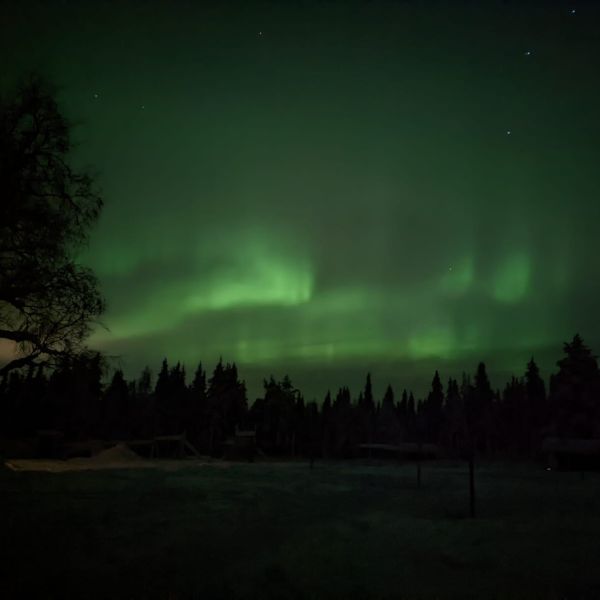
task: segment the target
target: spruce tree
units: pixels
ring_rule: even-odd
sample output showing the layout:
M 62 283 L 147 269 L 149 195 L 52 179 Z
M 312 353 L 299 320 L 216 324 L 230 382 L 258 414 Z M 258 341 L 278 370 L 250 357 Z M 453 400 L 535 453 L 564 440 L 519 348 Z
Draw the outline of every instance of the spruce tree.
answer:
M 551 404 L 553 408 L 553 417 L 555 429 L 558 435 L 565 437 L 580 437 L 585 438 L 600 437 L 600 373 L 596 357 L 583 341 L 580 335 L 576 334 L 572 341 L 564 344 L 564 350 L 565 356 L 557 362 L 559 369 L 552 381 Z

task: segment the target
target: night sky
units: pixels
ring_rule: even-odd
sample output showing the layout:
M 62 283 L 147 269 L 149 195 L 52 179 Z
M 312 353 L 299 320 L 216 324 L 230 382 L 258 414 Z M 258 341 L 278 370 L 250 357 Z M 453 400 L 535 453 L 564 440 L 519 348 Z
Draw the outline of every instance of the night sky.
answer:
M 40 71 L 60 86 L 60 105 L 77 126 L 75 164 L 90 165 L 105 196 L 105 208 L 82 260 L 96 269 L 107 301 L 106 326 L 89 341 L 135 377 L 146 363 L 156 371 L 164 355 L 192 370 L 201 359 L 210 371 L 219 357 L 236 361 L 254 399 L 263 376 L 290 374 L 309 400 L 346 383 L 356 392 L 370 369 L 378 396 L 387 383 L 424 393 L 436 367 L 445 380 L 486 361 L 495 387 L 512 373 L 520 374 L 533 353 L 547 376 L 561 353 L 562 344 L 578 330 L 593 349 L 600 352 L 599 292 L 600 142 L 600 7 L 593 3 L 525 2 L 84 2 L 4 2 L 0 4 L 0 49 L 3 90 L 28 71 Z

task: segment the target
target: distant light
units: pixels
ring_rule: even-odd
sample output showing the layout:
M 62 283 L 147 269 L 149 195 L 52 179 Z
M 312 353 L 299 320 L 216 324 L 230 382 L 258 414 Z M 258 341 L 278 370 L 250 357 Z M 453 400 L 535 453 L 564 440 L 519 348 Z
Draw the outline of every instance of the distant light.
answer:
M 533 51 L 528 50 L 524 52 L 524 55 L 527 56 L 531 56 L 532 52 Z
M 511 130 L 507 130 L 506 132 L 507 133 L 505 134 L 510 136 L 512 133 L 512 131 Z
M 98 93 L 94 93 L 93 95 L 94 99 L 98 99 L 99 98 L 99 94 Z
M 547 466 L 546 471 L 551 471 L 552 470 L 549 466 L 548 468 Z
M 263 34 L 262 30 L 261 32 L 260 30 L 258 33 L 259 36 L 262 36 Z
M 576 15 L 576 9 L 571 9 L 570 12 L 570 14 L 574 15 L 575 13 Z
M 145 105 L 141 105 L 141 107 L 140 107 L 142 110 L 145 109 Z

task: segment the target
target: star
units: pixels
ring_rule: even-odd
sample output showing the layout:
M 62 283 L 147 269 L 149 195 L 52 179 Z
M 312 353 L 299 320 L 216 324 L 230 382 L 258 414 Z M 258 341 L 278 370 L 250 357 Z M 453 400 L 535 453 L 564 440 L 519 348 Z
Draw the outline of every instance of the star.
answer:
M 576 15 L 576 9 L 571 9 L 570 12 L 570 14 L 574 15 L 575 13 Z
M 533 51 L 528 50 L 524 52 L 524 55 L 527 56 L 531 56 L 532 52 Z
M 94 99 L 98 99 L 99 98 L 99 94 L 98 93 L 94 93 L 93 96 Z
M 258 34 L 259 37 L 262 37 L 263 34 L 262 31 L 259 31 Z
M 506 133 L 506 135 L 511 135 L 512 133 L 512 131 L 511 130 L 507 130 Z

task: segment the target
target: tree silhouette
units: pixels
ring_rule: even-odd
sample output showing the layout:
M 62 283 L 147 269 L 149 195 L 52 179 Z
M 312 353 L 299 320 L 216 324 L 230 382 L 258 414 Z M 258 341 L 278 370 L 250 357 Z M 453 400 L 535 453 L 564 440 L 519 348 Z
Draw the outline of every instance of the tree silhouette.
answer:
M 414 396 L 412 391 L 410 391 L 407 403 L 407 407 L 406 420 L 408 435 L 409 439 L 416 439 L 416 404 Z
M 323 457 L 327 458 L 331 455 L 334 435 L 334 430 L 332 408 L 331 392 L 328 390 L 323 402 L 321 410 L 321 420 L 322 442 L 322 446 L 321 450 Z
M 527 453 L 531 454 L 536 447 L 538 447 L 541 442 L 543 428 L 546 426 L 549 418 L 546 397 L 546 391 L 544 382 L 540 375 L 538 367 L 532 356 L 527 365 L 525 377 L 526 411 L 526 428 L 528 433 L 527 440 Z
M 463 373 L 461 386 L 451 377 L 444 393 L 438 371 L 433 376 L 431 390 L 424 401 L 416 402 L 413 393 L 404 389 L 400 402 L 395 402 L 392 386 L 388 385 L 381 403 L 374 403 L 370 374 L 355 403 L 347 386 L 339 388 L 333 401 L 328 391 L 320 408 L 315 401 L 307 403 L 287 375 L 278 382 L 272 376 L 264 382 L 264 394 L 248 409 L 245 384 L 240 381 L 236 364 L 218 361 L 208 382 L 202 363 L 196 368 L 191 385 L 186 385 L 185 366 L 178 362 L 171 369 L 165 357 L 153 391 L 150 368 L 146 367 L 137 381 L 127 381 L 121 369 L 116 370 L 105 390 L 101 383 L 106 367 L 100 354 L 87 352 L 62 360 L 48 375 L 42 366 L 9 370 L 0 379 L 0 433 L 8 438 L 33 437 L 40 430 L 52 430 L 66 440 L 92 438 L 145 440 L 161 433 L 172 434 L 185 432 L 200 450 L 220 456 L 227 438 L 234 435 L 237 427 L 256 427 L 258 445 L 264 452 L 287 456 L 351 458 L 357 456 L 360 445 L 368 441 L 388 444 L 436 442 L 448 456 L 461 456 L 469 460 L 470 472 L 474 477 L 474 459 L 501 453 L 505 457 L 527 458 L 541 449 L 544 436 L 600 437 L 600 371 L 595 357 L 578 334 L 564 346 L 565 356 L 557 363 L 559 371 L 551 377 L 550 394 L 546 400 L 545 386 L 533 357 L 528 363 L 523 377 L 512 377 L 501 394 L 492 390 L 484 363 L 479 363 L 472 384 L 469 375 Z
M 99 215 L 103 204 L 88 173 L 73 169 L 69 164 L 71 148 L 70 125 L 59 109 L 51 86 L 39 78 L 33 78 L 18 88 L 13 98 L 2 101 L 0 107 L 0 280 L 0 338 L 16 343 L 16 356 L 0 369 L 0 373 L 31 364 L 57 365 L 81 352 L 92 322 L 102 313 L 104 306 L 93 272 L 75 262 L 73 256 L 87 240 L 88 231 Z
M 186 386 L 186 377 L 185 366 L 178 362 L 171 370 L 169 374 L 169 393 L 168 406 L 169 424 L 167 429 L 171 432 L 176 433 L 180 433 L 186 430 L 188 411 L 188 390 Z
M 512 456 L 525 455 L 528 451 L 529 435 L 528 422 L 529 424 L 526 402 L 526 389 L 523 380 L 513 376 L 503 390 L 501 406 L 499 412 L 499 416 L 501 423 L 503 443 L 504 448 Z
M 217 444 L 221 443 L 226 437 L 234 434 L 236 426 L 240 426 L 246 419 L 247 409 L 247 401 L 245 383 L 239 380 L 236 363 L 223 365 L 222 359 L 220 359 L 214 370 L 212 375 L 208 382 L 207 397 L 207 416 L 209 435 L 209 445 L 211 453 L 215 452 Z
M 576 334 L 572 341 L 564 344 L 564 352 L 566 356 L 558 361 L 559 372 L 551 378 L 551 402 L 555 430 L 560 436 L 589 438 L 594 437 L 600 437 L 600 373 L 596 358 L 585 344 L 579 334 Z
M 152 385 L 152 373 L 149 367 L 147 365 L 142 371 L 137 384 L 137 390 L 140 395 L 146 396 L 151 393 Z
M 98 353 L 83 353 L 65 360 L 53 370 L 48 383 L 47 398 L 49 418 L 45 427 L 62 431 L 66 438 L 83 439 L 89 436 L 98 434 L 102 423 L 102 411 L 100 401 L 102 397 L 102 388 L 101 379 L 106 367 L 102 356 Z
M 388 385 L 382 401 L 380 409 L 377 415 L 377 441 L 384 443 L 394 444 L 399 442 L 401 434 L 400 429 L 400 424 L 394 400 L 394 394 L 391 385 Z
M 104 400 L 103 430 L 105 438 L 127 438 L 129 434 L 130 412 L 130 392 L 122 370 L 116 370 L 110 383 L 105 393 Z
M 163 434 L 168 433 L 174 433 L 168 430 L 167 419 L 166 415 L 169 410 L 169 404 L 171 395 L 170 384 L 170 374 L 167 360 L 165 357 L 162 362 L 161 369 L 157 378 L 155 389 L 155 405 L 156 409 L 155 420 L 155 429 Z
M 443 426 L 443 443 L 454 455 L 458 455 L 463 447 L 466 435 L 466 426 L 464 414 L 464 408 L 460 391 L 457 380 L 449 377 L 445 398 L 444 409 L 445 422 Z
M 333 444 L 333 453 L 338 457 L 348 457 L 353 455 L 357 443 L 364 442 L 364 438 L 361 438 L 360 426 L 362 422 L 356 422 L 355 416 L 351 400 L 351 396 L 349 388 L 346 386 L 339 388 L 331 410 L 333 430 L 332 440 Z
M 431 386 L 431 390 L 423 407 L 423 415 L 426 421 L 425 430 L 425 436 L 428 442 L 438 442 L 442 428 L 443 414 L 444 392 L 438 371 L 436 369 Z
M 478 452 L 489 453 L 492 447 L 492 432 L 494 431 L 493 414 L 493 409 L 494 393 L 492 389 L 488 378 L 485 364 L 481 361 L 478 365 L 474 380 L 475 384 L 465 404 L 468 416 L 469 426 Z
M 358 421 L 357 425 L 360 430 L 361 441 L 369 443 L 373 441 L 375 425 L 375 415 L 376 409 L 372 390 L 371 375 L 367 373 L 364 391 L 359 394 L 357 405 L 357 417 Z
M 205 425 L 208 419 L 207 404 L 206 374 L 200 361 L 196 370 L 191 384 L 189 389 L 188 398 L 189 406 L 187 407 L 186 430 L 189 438 L 197 445 L 202 445 L 202 433 L 205 429 Z
M 299 392 L 294 387 L 287 374 L 281 381 L 276 381 L 273 376 L 263 382 L 264 390 L 264 397 L 257 400 L 251 411 L 251 418 L 256 427 L 259 440 L 269 451 L 279 454 L 287 452 L 291 453 L 294 442 L 296 412 L 299 399 Z

